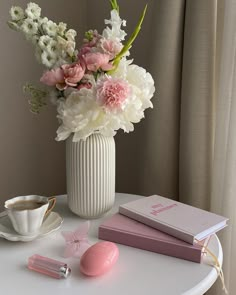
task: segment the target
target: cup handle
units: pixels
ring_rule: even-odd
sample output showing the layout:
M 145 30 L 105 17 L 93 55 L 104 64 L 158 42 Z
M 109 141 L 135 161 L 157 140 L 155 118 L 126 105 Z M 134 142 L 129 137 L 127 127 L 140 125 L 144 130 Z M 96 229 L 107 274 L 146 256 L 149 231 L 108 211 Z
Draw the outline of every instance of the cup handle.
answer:
M 54 207 L 56 203 L 56 197 L 49 197 L 48 199 L 49 205 L 47 210 L 45 214 L 46 217 L 50 212 L 51 212 Z

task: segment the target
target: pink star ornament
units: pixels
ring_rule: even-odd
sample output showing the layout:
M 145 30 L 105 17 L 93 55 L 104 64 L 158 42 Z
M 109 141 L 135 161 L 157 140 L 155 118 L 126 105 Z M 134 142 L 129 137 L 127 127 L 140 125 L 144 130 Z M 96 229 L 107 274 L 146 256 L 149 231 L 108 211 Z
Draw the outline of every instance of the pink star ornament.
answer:
M 88 233 L 90 225 L 90 221 L 86 221 L 74 231 L 73 232 L 69 231 L 65 231 L 61 232 L 62 236 L 64 237 L 66 244 L 66 246 L 64 252 L 64 257 L 66 258 L 74 256 L 79 257 L 81 257 L 86 250 L 91 246 L 88 240 Z

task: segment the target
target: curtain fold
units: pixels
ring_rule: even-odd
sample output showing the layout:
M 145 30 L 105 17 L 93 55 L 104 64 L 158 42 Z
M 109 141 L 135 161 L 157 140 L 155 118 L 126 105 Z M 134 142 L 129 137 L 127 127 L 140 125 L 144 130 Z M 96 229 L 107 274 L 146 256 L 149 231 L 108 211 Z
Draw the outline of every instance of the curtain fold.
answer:
M 219 234 L 222 244 L 224 252 L 224 270 L 226 283 L 230 295 L 235 293 L 236 283 L 234 277 L 236 269 L 236 227 L 235 223 L 236 213 L 236 140 L 236 53 L 236 0 L 227 0 L 225 3 L 225 14 L 222 38 L 221 59 L 219 69 L 219 76 L 218 93 L 216 103 L 215 133 L 212 176 L 211 210 L 225 216 L 229 217 L 229 226 Z M 222 295 L 223 293 L 218 283 L 213 286 L 209 294 Z
M 143 60 L 135 60 L 136 63 L 149 69 L 155 79 L 156 85 L 156 92 L 153 101 L 154 106 L 153 110 L 147 110 L 145 114 L 145 120 L 135 126 L 135 131 L 129 135 L 125 135 L 121 133 L 116 136 L 117 152 L 117 190 L 122 191 L 147 195 L 157 193 L 168 197 L 177 199 L 178 195 L 179 129 L 181 79 L 182 63 L 183 32 L 184 24 L 185 0 L 162 0 L 160 1 L 149 1 L 151 2 L 148 8 L 149 26 L 149 35 L 137 37 L 142 39 L 142 47 L 136 46 L 136 50 L 149 53 L 149 57 L 146 65 L 143 64 Z M 128 169 L 123 169 L 126 164 Z
M 236 128 L 236 89 L 235 73 L 236 69 L 235 55 L 236 33 L 236 0 L 206 0 L 165 1 L 152 1 L 152 12 L 149 16 L 149 28 L 152 41 L 143 38 L 143 46 L 149 54 L 149 68 L 156 82 L 157 91 L 153 99 L 154 109 L 146 112 L 146 119 L 141 123 L 132 136 L 117 135 L 117 185 L 118 191 L 123 191 L 148 195 L 156 193 L 223 215 L 230 218 L 230 226 L 219 234 L 223 246 L 224 256 L 224 270 L 229 294 L 233 294 L 236 284 L 233 275 L 236 269 L 236 230 L 235 226 L 236 188 Z M 212 288 L 208 293 L 214 295 L 224 295 L 219 281 Z M 124 170 L 124 160 L 127 166 Z M 142 64 L 141 60 L 136 63 Z
M 180 144 L 179 173 L 179 193 L 181 201 L 209 210 L 210 202 L 209 198 L 211 187 L 211 174 L 213 139 L 213 122 L 215 91 L 215 77 L 217 18 L 217 0 L 212 1 L 198 0 L 200 1 L 186 0 L 186 7 L 183 56 L 182 89 L 181 93 Z

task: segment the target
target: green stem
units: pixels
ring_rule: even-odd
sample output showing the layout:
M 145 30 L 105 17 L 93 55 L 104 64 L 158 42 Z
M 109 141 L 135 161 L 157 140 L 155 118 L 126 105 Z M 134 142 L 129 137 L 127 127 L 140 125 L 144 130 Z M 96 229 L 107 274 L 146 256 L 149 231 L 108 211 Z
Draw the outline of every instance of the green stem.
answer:
M 130 37 L 127 42 L 124 46 L 120 52 L 116 57 L 115 60 L 118 59 L 120 59 L 130 48 L 132 44 L 136 38 L 138 34 L 141 29 L 141 26 L 143 22 L 147 8 L 147 4 L 144 9 L 138 24 L 136 27 L 134 31 Z
M 147 7 L 147 3 L 144 9 L 137 25 L 134 31 L 122 49 L 114 59 L 113 62 L 114 67 L 110 72 L 114 71 L 118 65 L 120 61 L 120 60 L 129 49 L 131 48 L 132 44 L 136 38 L 138 34 L 141 29 L 141 26 L 143 22 L 146 13 Z
M 116 0 L 110 0 L 110 2 L 112 9 L 118 10 L 117 11 L 119 14 L 119 8 L 118 4 Z

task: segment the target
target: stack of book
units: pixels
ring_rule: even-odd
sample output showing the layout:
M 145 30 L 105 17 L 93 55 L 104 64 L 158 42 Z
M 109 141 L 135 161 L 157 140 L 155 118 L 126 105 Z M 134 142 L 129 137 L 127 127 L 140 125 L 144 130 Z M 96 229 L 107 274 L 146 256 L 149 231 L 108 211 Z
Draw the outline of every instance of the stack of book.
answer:
M 200 263 L 203 255 L 204 250 L 208 242 L 211 235 L 224 228 L 227 224 L 228 219 L 222 216 L 163 197 L 156 195 L 145 197 L 119 206 L 119 213 L 115 214 L 100 225 L 98 235 L 100 239 L 114 242 L 141 249 Z

